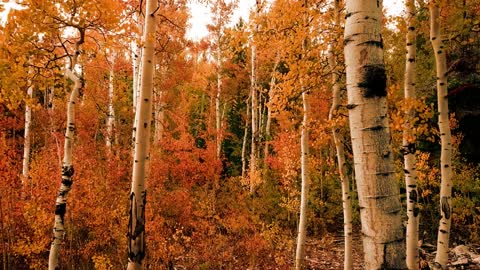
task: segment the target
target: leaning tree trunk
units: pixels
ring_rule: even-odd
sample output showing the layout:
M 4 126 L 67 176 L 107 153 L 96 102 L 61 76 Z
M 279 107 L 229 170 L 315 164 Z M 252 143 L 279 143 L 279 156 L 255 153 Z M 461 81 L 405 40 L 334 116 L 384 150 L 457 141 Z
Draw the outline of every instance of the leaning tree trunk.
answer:
M 74 74 L 74 69 L 81 51 L 80 50 L 81 45 L 84 43 L 85 29 L 78 29 L 80 33 L 80 38 L 76 45 L 74 55 L 72 59 L 70 68 L 65 71 L 66 77 L 73 81 L 74 85 L 67 105 L 67 117 L 64 147 L 64 153 L 61 176 L 62 180 L 56 200 L 55 211 L 55 219 L 53 233 L 53 239 L 50 250 L 49 259 L 49 270 L 53 270 L 60 269 L 59 262 L 59 250 L 65 235 L 64 219 L 66 212 L 67 198 L 73 182 L 74 167 L 73 164 L 73 149 L 72 151 L 75 129 L 75 104 L 77 101 L 79 94 L 84 86 L 84 79 Z
M 383 55 L 383 44 L 381 35 L 382 9 L 382 0 L 346 0 L 346 21 L 344 38 L 345 48 L 346 80 L 348 99 L 349 118 L 355 169 L 362 226 L 365 269 L 405 269 L 405 247 L 401 217 L 401 208 L 398 183 L 395 178 L 395 172 L 391 147 L 391 139 L 388 124 L 386 94 L 386 76 Z
M 130 202 L 129 221 L 127 237 L 128 253 L 128 270 L 136 270 L 143 269 L 143 262 L 146 254 L 145 221 L 146 190 L 145 185 L 147 175 L 146 170 L 149 157 L 150 132 L 151 122 L 153 82 L 153 74 L 154 70 L 153 66 L 154 56 L 155 34 L 155 14 L 157 6 L 157 2 L 152 0 L 146 0 L 145 30 L 143 38 L 144 43 L 141 70 L 141 91 L 136 116 L 137 127 L 135 137 L 134 159 L 133 166 L 132 185 L 130 197 Z
M 437 242 L 437 253 L 435 259 L 436 268 L 441 269 L 446 269 L 448 257 L 450 229 L 451 225 L 452 209 L 451 202 L 452 184 L 451 151 L 452 153 L 451 142 L 451 133 L 449 125 L 448 96 L 446 71 L 447 73 L 446 62 L 446 55 L 440 33 L 439 12 L 439 8 L 438 1 L 432 1 L 429 6 L 430 12 L 430 38 L 434 53 L 436 62 L 437 84 L 437 94 L 438 110 L 439 114 L 438 118 L 438 122 L 441 139 L 441 177 L 440 200 L 440 206 L 441 218 L 439 226 Z
M 28 99 L 30 99 L 26 102 L 25 113 L 25 117 L 24 140 L 24 151 L 23 155 L 22 174 L 22 185 L 25 185 L 27 181 L 29 178 L 29 172 L 31 141 L 30 137 L 31 117 L 31 107 L 29 103 L 31 101 L 33 94 L 33 86 L 29 85 L 27 92 Z
M 332 45 L 329 57 L 329 65 L 332 71 L 332 90 L 333 94 L 332 103 L 329 114 L 329 120 L 334 122 L 332 129 L 332 134 L 336 150 L 338 169 L 341 182 L 342 196 L 342 201 L 344 220 L 344 269 L 347 270 L 353 269 L 352 244 L 352 205 L 350 193 L 350 182 L 347 173 L 345 154 L 342 135 L 338 124 L 336 124 L 338 116 L 338 110 L 340 106 L 341 97 L 340 96 L 341 90 L 339 73 L 341 72 L 338 67 L 339 65 L 334 46 Z M 335 19 L 334 23 L 335 27 L 340 27 L 340 0 L 335 0 L 334 4 L 335 6 Z
M 418 194 L 417 189 L 416 161 L 415 154 L 416 149 L 415 144 L 415 139 L 413 131 L 413 123 L 415 115 L 415 110 L 411 108 L 405 112 L 406 118 L 403 134 L 403 143 L 402 150 L 404 157 L 404 167 L 407 198 L 407 211 L 406 246 L 406 261 L 408 269 L 415 270 L 419 268 L 418 228 L 419 222 Z M 416 40 L 415 19 L 416 13 L 414 0 L 410 0 L 406 1 L 407 19 L 406 52 L 407 50 L 404 88 L 405 100 L 409 102 L 416 99 L 415 87 L 416 59 L 416 51 L 415 38 Z

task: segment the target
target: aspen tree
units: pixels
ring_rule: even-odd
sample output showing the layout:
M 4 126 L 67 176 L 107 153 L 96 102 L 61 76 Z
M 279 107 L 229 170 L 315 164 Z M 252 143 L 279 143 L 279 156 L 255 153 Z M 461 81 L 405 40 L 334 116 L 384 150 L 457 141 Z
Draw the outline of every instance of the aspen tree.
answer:
M 310 110 L 308 100 L 308 93 L 304 87 L 302 79 L 300 80 L 303 108 L 303 116 L 301 128 L 301 137 L 300 141 L 301 151 L 300 161 L 301 165 L 301 188 L 300 211 L 300 215 L 298 227 L 298 231 L 296 253 L 295 266 L 296 270 L 300 270 L 304 268 L 306 235 L 307 223 L 308 197 L 310 185 L 309 168 L 309 137 L 308 133 L 309 119 L 309 112 Z M 305 58 L 307 42 L 307 37 L 302 42 L 302 53 L 301 58 Z M 305 0 L 303 4 L 304 12 L 307 12 L 308 6 L 307 0 Z M 308 16 L 306 14 L 303 21 L 308 22 Z M 304 30 L 308 31 L 306 25 Z M 300 74 L 301 76 L 305 74 Z
M 115 54 L 113 51 L 112 54 L 110 64 L 109 78 L 108 107 L 107 132 L 106 141 L 106 145 L 109 152 L 111 149 L 113 138 L 114 125 L 115 117 L 115 113 L 113 104 L 114 88 L 114 70 L 115 58 Z
M 337 124 L 334 124 L 332 128 L 332 134 L 336 150 L 338 169 L 341 182 L 342 196 L 342 203 L 344 219 L 344 269 L 353 269 L 352 246 L 352 205 L 350 191 L 350 182 L 347 173 L 345 156 L 345 152 L 343 144 L 343 137 Z M 333 96 L 332 101 L 332 105 L 329 112 L 329 120 L 334 122 L 338 117 L 338 110 L 340 106 L 341 98 L 340 71 L 339 65 L 334 46 L 331 46 L 329 54 L 329 63 L 332 73 L 332 92 Z M 340 0 L 335 0 L 334 3 L 334 24 L 336 30 L 340 27 Z
M 242 178 L 245 179 L 246 175 L 246 168 L 247 170 L 246 163 L 247 163 L 246 160 L 247 160 L 246 155 L 246 151 L 248 135 L 248 129 L 250 118 L 250 96 L 247 100 L 246 117 L 245 121 L 244 134 L 242 144 L 242 151 L 241 155 L 242 167 Z
M 143 269 L 143 263 L 146 253 L 145 222 L 146 191 L 145 184 L 147 176 L 146 170 L 149 157 L 150 134 L 152 103 L 153 81 L 153 74 L 154 70 L 153 63 L 155 40 L 155 13 L 157 10 L 157 1 L 146 0 L 145 26 L 143 36 L 143 42 L 141 71 L 141 89 L 136 116 L 137 128 L 135 132 L 135 143 L 131 193 L 130 194 L 130 205 L 128 230 L 127 234 L 128 256 L 128 270 L 138 270 Z
M 258 25 L 254 23 L 253 27 L 253 31 L 251 37 L 251 70 L 250 79 L 251 83 L 250 86 L 251 108 L 251 139 L 250 172 L 250 191 L 252 194 L 258 181 L 257 176 L 257 168 L 258 170 L 257 160 L 258 134 L 258 95 L 256 77 L 256 53 L 255 36 L 258 29 Z M 260 12 L 260 5 L 259 1 L 256 1 L 256 14 L 258 15 Z
M 78 61 L 78 58 L 81 52 L 81 46 L 84 42 L 85 36 L 85 28 L 77 28 L 80 35 L 79 39 L 75 45 L 75 51 L 70 64 L 70 69 L 65 69 L 65 76 L 75 83 L 71 92 L 67 106 L 67 117 L 64 146 L 64 155 L 62 165 L 61 179 L 61 184 L 57 195 L 55 209 L 55 219 L 53 233 L 53 239 L 51 245 L 49 256 L 49 270 L 54 270 L 59 269 L 59 256 L 60 246 L 64 238 L 65 232 L 64 219 L 66 212 L 67 198 L 73 182 L 74 167 L 73 164 L 73 150 L 72 150 L 75 131 L 75 104 L 77 101 L 79 94 L 84 86 L 84 81 L 82 76 L 78 76 L 74 73 L 74 69 Z
M 415 149 L 415 140 L 413 132 L 413 120 L 415 116 L 415 109 L 409 109 L 405 112 L 406 118 L 403 134 L 403 143 L 402 150 L 404 157 L 404 166 L 407 200 L 407 219 L 406 240 L 406 261 L 408 269 L 419 269 L 418 229 L 419 221 L 418 213 L 419 215 L 417 184 Z M 407 22 L 406 47 L 406 60 L 404 88 L 405 101 L 409 102 L 416 99 L 415 87 L 416 57 L 416 49 L 415 45 L 416 35 L 416 25 L 415 20 L 416 12 L 414 0 L 406 0 Z
M 448 93 L 446 71 L 447 73 L 446 60 L 446 55 L 440 31 L 439 1 L 433 0 L 429 3 L 430 17 L 430 39 L 433 49 L 435 57 L 437 81 L 438 123 L 441 141 L 441 155 L 440 162 L 441 170 L 440 205 L 441 220 L 439 226 L 437 242 L 437 253 L 435 259 L 435 267 L 438 269 L 446 269 L 448 259 L 449 241 L 452 212 L 451 196 L 452 190 L 452 181 L 451 154 L 452 150 L 451 143 L 451 131 L 449 125 Z
M 303 117 L 301 129 L 301 173 L 301 195 L 300 216 L 298 228 L 298 232 L 296 253 L 296 257 L 295 268 L 298 270 L 304 268 L 305 251 L 306 233 L 307 214 L 308 196 L 310 184 L 309 169 L 309 164 L 308 160 L 309 156 L 308 135 L 309 109 L 310 111 L 308 100 L 308 94 L 302 86 Z
M 395 178 L 395 173 L 391 148 L 391 139 L 388 124 L 386 94 L 386 76 L 383 55 L 383 43 L 381 35 L 382 9 L 382 0 L 346 0 L 346 21 L 344 39 L 345 46 L 346 82 L 348 97 L 349 120 L 351 133 L 352 145 L 362 227 L 365 262 L 365 269 L 405 269 L 405 247 L 401 217 L 401 208 L 398 183 Z
M 25 111 L 25 115 L 24 138 L 24 151 L 23 155 L 22 174 L 22 183 L 24 186 L 29 177 L 30 154 L 31 146 L 30 130 L 31 124 L 31 117 L 32 113 L 31 111 L 31 107 L 29 103 L 31 101 L 33 94 L 33 87 L 31 84 L 31 80 L 30 83 L 29 87 L 28 85 L 27 96 L 29 100 L 26 102 Z

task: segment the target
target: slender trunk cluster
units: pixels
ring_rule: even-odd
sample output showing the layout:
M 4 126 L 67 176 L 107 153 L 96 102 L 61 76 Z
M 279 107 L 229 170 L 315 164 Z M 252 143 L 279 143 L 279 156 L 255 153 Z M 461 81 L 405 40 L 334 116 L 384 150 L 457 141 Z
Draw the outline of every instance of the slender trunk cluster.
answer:
M 137 109 L 136 118 L 137 127 L 135 131 L 135 143 L 132 182 L 132 186 L 130 196 L 130 205 L 128 230 L 127 234 L 128 256 L 128 270 L 136 270 L 143 269 L 143 263 L 146 253 L 145 220 L 146 192 L 145 184 L 147 176 L 147 164 L 149 160 L 149 152 L 151 121 L 153 82 L 154 69 L 153 65 L 154 57 L 155 35 L 155 14 L 157 7 L 157 2 L 152 0 L 146 0 L 145 30 L 143 36 L 143 48 L 141 70 L 141 84 L 140 98 Z
M 441 170 L 440 205 L 441 220 L 440 221 L 437 242 L 437 253 L 435 259 L 435 264 L 438 269 L 446 269 L 448 257 L 450 229 L 451 225 L 452 209 L 451 199 L 452 187 L 452 179 L 451 156 L 452 151 L 451 142 L 451 132 L 449 124 L 448 95 L 446 71 L 447 72 L 445 47 L 444 48 L 440 32 L 439 1 L 432 0 L 429 7 L 430 11 L 430 39 L 433 49 L 436 63 L 437 83 L 438 122 L 441 140 L 441 158 L 440 162 Z
M 66 212 L 67 198 L 73 182 L 74 167 L 73 164 L 73 143 L 75 132 L 75 104 L 77 101 L 79 95 L 84 86 L 84 81 L 82 76 L 77 76 L 74 71 L 80 52 L 80 46 L 84 43 L 85 31 L 84 29 L 79 28 L 80 38 L 76 45 L 74 55 L 71 62 L 70 69 L 65 70 L 65 76 L 74 82 L 74 84 L 67 106 L 67 125 L 65 133 L 64 149 L 64 153 L 61 176 L 61 184 L 57 195 L 55 207 L 55 219 L 53 233 L 53 239 L 50 250 L 49 259 L 49 270 L 55 270 L 60 268 L 59 263 L 59 253 L 61 245 L 65 235 L 65 227 L 64 220 Z
M 408 269 L 414 270 L 419 268 L 418 230 L 419 220 L 418 194 L 417 187 L 416 162 L 415 153 L 416 149 L 415 144 L 415 136 L 413 132 L 413 123 L 415 115 L 415 110 L 410 107 L 405 113 L 406 117 L 403 135 L 403 143 L 402 150 L 404 157 L 404 167 L 407 198 L 407 212 L 406 247 L 406 261 Z M 407 50 L 406 61 L 404 89 L 405 99 L 408 102 L 416 99 L 415 87 L 416 59 L 416 48 L 415 42 L 416 38 L 415 19 L 416 13 L 414 0 L 410 0 L 406 1 L 407 19 L 406 52 Z
M 382 15 L 382 0 L 368 0 L 364 1 L 346 0 L 346 21 L 344 39 L 345 46 L 346 82 L 348 94 L 348 102 L 349 116 L 355 172 L 356 177 L 361 218 L 366 269 L 405 269 L 405 247 L 401 217 L 401 208 L 398 184 L 396 180 L 393 159 L 390 142 L 391 139 L 388 124 L 386 94 L 386 75 L 383 56 L 383 43 L 381 35 Z
M 350 192 L 350 182 L 347 173 L 345 154 L 343 143 L 343 137 L 337 124 L 335 124 L 338 117 L 338 110 L 340 106 L 341 98 L 341 92 L 340 77 L 339 75 L 340 71 L 339 64 L 333 44 L 329 56 L 329 63 L 332 73 L 332 90 L 333 96 L 332 101 L 332 105 L 329 112 L 329 120 L 334 122 L 332 129 L 332 134 L 336 150 L 338 169 L 341 182 L 342 196 L 342 201 L 344 220 L 344 269 L 353 269 L 352 244 L 352 204 Z M 334 4 L 335 14 L 335 19 L 334 23 L 335 27 L 340 27 L 340 0 L 335 0 Z

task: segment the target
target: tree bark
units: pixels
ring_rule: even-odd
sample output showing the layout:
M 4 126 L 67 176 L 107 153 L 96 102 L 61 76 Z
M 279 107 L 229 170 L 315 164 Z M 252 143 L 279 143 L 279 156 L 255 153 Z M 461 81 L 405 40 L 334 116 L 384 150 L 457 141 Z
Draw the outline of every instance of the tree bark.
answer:
M 133 99 L 133 106 L 134 120 L 132 132 L 132 150 L 134 149 L 136 130 L 138 125 L 137 120 L 137 111 L 140 97 L 141 79 L 141 74 L 143 57 L 143 53 L 140 44 L 135 44 L 134 54 L 133 61 L 133 85 L 132 89 L 133 91 L 132 95 Z M 142 18 L 142 14 L 138 14 L 138 21 L 137 25 L 139 33 L 139 37 L 143 37 L 143 32 L 144 22 Z
M 144 44 L 142 56 L 141 75 L 141 91 L 136 116 L 138 125 L 136 130 L 131 194 L 130 195 L 130 202 L 129 221 L 127 237 L 128 253 L 128 270 L 143 269 L 143 262 L 146 254 L 145 221 L 146 190 L 145 185 L 147 175 L 146 170 L 149 159 L 149 151 L 151 122 L 153 79 L 154 72 L 153 63 L 155 39 L 155 14 L 157 7 L 157 1 L 147 0 L 146 2 L 145 29 L 143 37 Z
M 76 43 L 74 55 L 71 62 L 70 69 L 65 70 L 65 76 L 74 82 L 74 84 L 67 106 L 67 123 L 65 134 L 64 149 L 64 153 L 61 176 L 62 180 L 56 200 L 55 211 L 55 219 L 53 233 L 53 239 L 50 250 L 49 259 L 49 270 L 53 270 L 60 269 L 59 262 L 59 250 L 65 235 L 64 219 L 66 212 L 67 198 L 73 182 L 74 167 L 73 164 L 73 149 L 72 151 L 75 129 L 75 104 L 81 91 L 84 86 L 84 82 L 83 77 L 74 74 L 74 69 L 81 51 L 80 50 L 81 45 L 84 43 L 85 31 L 84 29 L 79 28 L 80 38 Z
M 452 189 L 451 147 L 451 131 L 449 125 L 449 117 L 448 100 L 446 55 L 440 32 L 439 6 L 438 1 L 432 0 L 429 5 L 430 13 L 430 39 L 433 49 L 435 57 L 437 78 L 437 94 L 438 110 L 439 114 L 438 118 L 438 122 L 441 140 L 441 176 L 440 199 L 440 208 L 441 218 L 439 226 L 437 242 L 437 253 L 435 259 L 435 264 L 438 269 L 446 269 L 446 265 L 448 260 L 449 240 L 451 223 L 452 211 L 451 197 Z
M 415 270 L 419 268 L 418 230 L 419 220 L 418 196 L 417 185 L 416 164 L 415 151 L 416 153 L 415 140 L 413 129 L 413 123 L 415 115 L 415 111 L 412 107 L 405 112 L 406 119 L 403 134 L 403 143 L 402 150 L 404 157 L 404 167 L 407 198 L 407 212 L 406 247 L 406 261 L 408 269 Z M 404 88 L 405 100 L 408 102 L 416 99 L 415 87 L 416 59 L 416 47 L 415 42 L 416 38 L 415 21 L 416 13 L 414 0 L 408 0 L 406 3 L 407 19 L 406 52 L 407 50 Z
M 352 244 L 352 205 L 350 191 L 350 181 L 347 174 L 345 154 L 343 143 L 343 138 L 339 127 L 336 123 L 336 119 L 338 118 L 338 110 L 340 106 L 341 99 L 340 95 L 341 89 L 339 71 L 340 73 L 339 65 L 335 50 L 332 44 L 329 56 L 329 65 L 332 71 L 332 95 L 333 93 L 332 104 L 329 114 L 329 120 L 334 122 L 332 129 L 332 134 L 336 150 L 338 169 L 341 182 L 342 196 L 342 201 L 344 220 L 344 269 L 347 270 L 353 269 Z M 334 24 L 336 28 L 340 26 L 340 0 L 335 0 L 334 4 L 335 14 L 335 19 Z
M 386 94 L 386 76 L 383 55 L 383 43 L 381 35 L 382 9 L 382 0 L 346 0 L 346 22 L 344 39 L 345 47 L 346 79 L 350 127 L 361 218 L 366 269 L 405 269 L 405 247 L 401 217 L 401 208 L 398 183 L 395 179 L 393 157 L 391 150 L 391 139 L 388 124 Z

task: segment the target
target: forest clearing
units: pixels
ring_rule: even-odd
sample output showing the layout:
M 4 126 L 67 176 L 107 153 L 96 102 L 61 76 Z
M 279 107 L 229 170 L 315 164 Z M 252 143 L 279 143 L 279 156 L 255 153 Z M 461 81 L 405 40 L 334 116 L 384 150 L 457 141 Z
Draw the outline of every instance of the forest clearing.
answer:
M 136 270 L 158 269 L 480 269 L 480 101 L 480 0 L 404 0 L 395 14 L 386 14 L 393 1 L 371 0 L 256 0 L 247 18 L 233 18 L 243 0 L 207 0 L 194 2 L 210 10 L 206 36 L 193 40 L 188 32 L 193 26 L 191 0 L 9 0 L 0 4 L 0 269 Z

